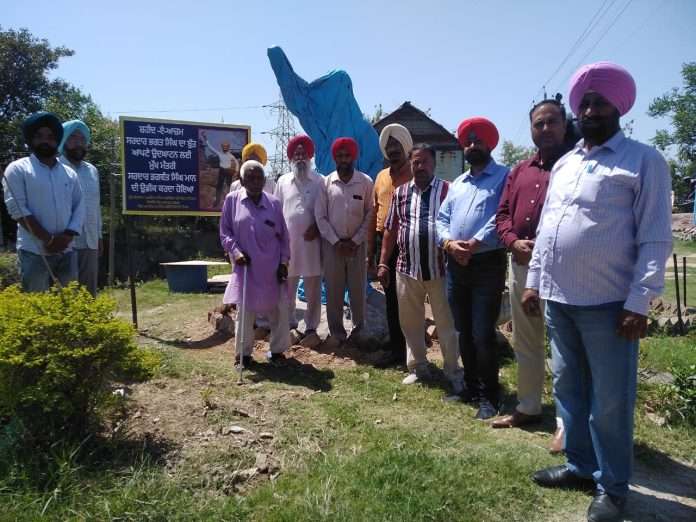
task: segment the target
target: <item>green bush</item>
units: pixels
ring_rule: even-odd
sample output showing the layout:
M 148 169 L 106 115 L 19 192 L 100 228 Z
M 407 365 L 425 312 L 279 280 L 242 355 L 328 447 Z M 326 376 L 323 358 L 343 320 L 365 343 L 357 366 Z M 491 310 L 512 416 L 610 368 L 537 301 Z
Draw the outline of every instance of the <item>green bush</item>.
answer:
M 17 264 L 17 258 L 16 254 L 8 253 L 0 253 L 0 290 L 14 284 L 19 283 L 20 279 Z
M 74 285 L 44 293 L 24 293 L 15 285 L 0 292 L 0 422 L 20 423 L 30 442 L 41 443 L 80 437 L 96 429 L 99 423 L 99 412 L 109 404 L 113 383 L 145 380 L 151 375 L 156 362 L 134 344 L 134 329 L 128 324 L 114 317 L 115 303 L 104 295 L 94 300 L 86 290 Z

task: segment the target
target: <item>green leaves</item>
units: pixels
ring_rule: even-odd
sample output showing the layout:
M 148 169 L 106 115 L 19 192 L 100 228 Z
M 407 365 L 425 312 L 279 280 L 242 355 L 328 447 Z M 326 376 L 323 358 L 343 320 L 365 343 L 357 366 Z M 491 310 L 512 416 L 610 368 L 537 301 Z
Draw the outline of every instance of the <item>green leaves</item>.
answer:
M 49 440 L 59 435 L 68 437 L 81 436 L 97 425 L 99 408 L 108 400 L 113 381 L 134 381 L 148 379 L 159 362 L 147 356 L 133 343 L 134 333 L 132 326 L 114 317 L 114 301 L 103 295 L 94 300 L 85 289 L 72 285 L 46 293 L 25 294 L 15 285 L 0 292 L 0 415 L 20 420 L 37 440 Z

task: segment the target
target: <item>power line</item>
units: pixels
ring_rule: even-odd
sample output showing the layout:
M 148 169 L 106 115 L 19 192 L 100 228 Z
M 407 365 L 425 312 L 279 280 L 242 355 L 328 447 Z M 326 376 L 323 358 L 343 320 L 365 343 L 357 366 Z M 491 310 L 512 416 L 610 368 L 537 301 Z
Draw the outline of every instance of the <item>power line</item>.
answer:
M 576 40 L 571 46 L 568 52 L 560 63 L 534 95 L 534 100 L 541 93 L 546 93 L 546 88 L 550 81 L 557 75 L 573 54 L 575 54 L 596 27 L 595 22 L 612 7 L 616 0 L 604 0 L 603 2 L 595 12 L 586 25 Z M 524 114 L 516 131 L 514 140 L 517 142 L 526 122 L 526 117 Z
M 598 9 L 589 21 L 562 61 L 544 83 L 543 86 L 545 88 L 567 62 L 570 58 L 579 48 L 594 30 L 596 26 L 595 21 L 603 14 L 605 14 L 612 7 L 616 0 L 604 0 L 603 4 Z M 607 7 L 605 11 L 605 6 Z
M 589 50 L 585 53 L 572 70 L 576 70 L 579 66 L 583 64 L 586 59 L 614 26 L 633 1 L 634 0 L 628 0 L 624 6 L 616 15 L 613 19 L 605 28 L 605 29 Z

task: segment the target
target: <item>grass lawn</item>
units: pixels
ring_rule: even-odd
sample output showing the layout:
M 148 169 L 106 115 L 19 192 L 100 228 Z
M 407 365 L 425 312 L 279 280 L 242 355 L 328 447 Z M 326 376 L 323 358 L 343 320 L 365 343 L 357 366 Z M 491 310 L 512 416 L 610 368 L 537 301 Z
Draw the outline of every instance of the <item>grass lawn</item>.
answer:
M 440 385 L 406 387 L 400 384 L 403 374 L 395 370 L 381 371 L 365 366 L 317 367 L 305 364 L 275 368 L 263 363 L 248 371 L 245 386 L 236 386 L 229 341 L 201 349 L 185 349 L 181 342 L 189 336 L 206 337 L 204 312 L 219 302 L 221 296 L 170 294 L 162 280 L 140 285 L 138 293 L 142 345 L 161 353 L 163 364 L 154 381 L 133 387 L 128 433 L 111 439 L 88 445 L 75 456 L 57 451 L 52 477 L 43 477 L 41 487 L 20 464 L 10 466 L 11 473 L 0 477 L 0 520 L 98 520 L 403 521 L 511 521 L 584 520 L 589 497 L 581 493 L 543 490 L 533 485 L 528 476 L 538 468 L 563 463 L 563 458 L 551 456 L 546 450 L 554 425 L 549 381 L 546 386 L 544 423 L 529 430 L 493 430 L 486 424 L 472 419 L 476 409 L 468 405 L 443 403 Z M 632 494 L 632 520 L 688 520 L 696 507 L 679 506 L 669 495 L 689 496 L 679 485 L 696 479 L 696 428 L 659 426 L 650 419 L 643 400 L 651 387 L 644 385 L 636 414 L 637 474 L 642 485 L 668 495 L 660 500 L 643 493 Z M 646 341 L 641 363 L 661 372 L 677 361 L 694 361 L 694 338 L 653 338 Z M 273 460 L 279 471 L 236 483 L 239 471 L 253 466 L 260 453 Z M 507 359 L 502 370 L 507 409 L 513 406 L 516 372 L 515 360 Z M 111 291 L 124 318 L 130 317 L 128 290 Z M 245 428 L 239 435 L 220 435 L 230 423 Z
M 677 256 L 680 292 L 680 302 L 683 303 L 683 257 L 687 257 L 687 284 L 686 288 L 687 294 L 687 306 L 696 308 L 696 241 L 683 241 L 675 240 L 674 243 L 673 251 Z M 670 255 L 667 265 L 664 299 L 672 303 L 676 303 L 676 290 L 673 259 Z

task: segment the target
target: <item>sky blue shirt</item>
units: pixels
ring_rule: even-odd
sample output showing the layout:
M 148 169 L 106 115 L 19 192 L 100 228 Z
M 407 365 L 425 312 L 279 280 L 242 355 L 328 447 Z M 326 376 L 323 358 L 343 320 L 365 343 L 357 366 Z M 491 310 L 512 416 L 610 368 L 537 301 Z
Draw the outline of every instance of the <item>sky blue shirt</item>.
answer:
M 98 250 L 99 241 L 102 237 L 102 220 L 100 202 L 100 187 L 99 174 L 96 168 L 89 162 L 81 161 L 77 166 L 64 156 L 58 158 L 64 165 L 72 169 L 76 172 L 82 190 L 85 209 L 85 215 L 82 229 L 79 236 L 74 240 L 73 245 L 75 249 L 87 249 Z
M 85 210 L 81 188 L 75 171 L 58 161 L 51 168 L 42 163 L 33 155 L 14 161 L 6 168 L 3 180 L 4 198 L 10 216 L 16 220 L 22 217 L 32 215 L 49 234 L 58 235 L 69 229 L 79 234 L 82 229 Z M 43 253 L 43 244 L 18 223 L 17 248 L 37 254 Z M 73 246 L 71 242 L 66 251 L 71 250 Z M 11 190 L 6 187 L 8 183 Z
M 538 290 L 541 298 L 571 305 L 588 306 L 622 301 L 626 310 L 647 315 L 650 300 L 663 291 L 666 262 L 672 250 L 671 215 L 671 181 L 668 165 L 660 153 L 652 147 L 627 138 L 620 130 L 606 142 L 587 151 L 582 141 L 554 165 L 537 233 L 537 238 L 528 272 L 527 287 Z
M 437 220 L 438 244 L 442 247 L 445 240 L 466 240 L 475 239 L 481 242 L 477 253 L 503 248 L 496 231 L 495 222 L 495 216 L 509 170 L 506 166 L 497 164 L 492 158 L 481 173 L 473 177 L 470 170 L 455 179 L 450 186 L 447 196 L 440 208 Z

